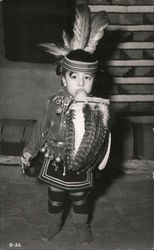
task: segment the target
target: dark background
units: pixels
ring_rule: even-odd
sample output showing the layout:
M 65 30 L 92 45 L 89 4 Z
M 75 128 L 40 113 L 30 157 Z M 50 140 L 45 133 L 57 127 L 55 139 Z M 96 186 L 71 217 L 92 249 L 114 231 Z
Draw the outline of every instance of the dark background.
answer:
M 35 0 L 4 0 L 2 3 L 3 13 L 4 35 L 5 56 L 8 60 L 19 61 L 23 61 L 39 63 L 49 63 L 54 61 L 54 57 L 44 52 L 43 48 L 39 46 L 40 43 L 53 42 L 51 43 L 62 44 L 62 30 L 64 29 L 71 35 L 72 26 L 74 19 L 75 1 L 73 0 Z

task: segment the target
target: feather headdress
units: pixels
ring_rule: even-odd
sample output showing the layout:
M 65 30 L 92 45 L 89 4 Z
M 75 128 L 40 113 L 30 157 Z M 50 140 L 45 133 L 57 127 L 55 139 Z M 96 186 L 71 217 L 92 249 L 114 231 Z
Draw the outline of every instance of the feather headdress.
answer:
M 108 24 L 106 16 L 106 12 L 102 11 L 97 13 L 92 17 L 91 28 L 91 30 L 89 40 L 87 46 L 83 49 L 86 51 L 92 53 L 94 52 L 99 41 L 103 36 L 104 34 L 104 30 Z
M 85 51 L 93 54 L 99 41 L 102 37 L 104 34 L 104 30 L 107 26 L 108 22 L 106 15 L 107 14 L 103 11 L 94 13 L 91 21 L 91 13 L 89 7 L 86 5 L 82 4 L 77 6 L 73 31 L 73 36 L 71 39 L 69 36 L 64 30 L 62 34 L 63 42 L 63 47 L 60 47 L 52 43 L 39 44 L 44 47 L 45 47 L 47 52 L 54 54 L 57 58 L 66 56 L 68 53 L 74 50 L 80 49 L 85 50 Z

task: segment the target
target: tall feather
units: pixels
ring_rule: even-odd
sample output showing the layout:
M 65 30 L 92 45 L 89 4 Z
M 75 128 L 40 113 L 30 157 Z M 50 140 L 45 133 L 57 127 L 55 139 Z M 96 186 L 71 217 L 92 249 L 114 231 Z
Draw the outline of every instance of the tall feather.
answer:
M 73 37 L 71 41 L 71 49 L 73 50 L 80 49 L 84 49 L 88 42 L 90 34 L 91 22 L 90 10 L 88 6 L 81 4 L 83 5 L 78 5 L 78 7 L 76 9 L 76 13 L 74 26 L 73 31 Z
M 104 30 L 108 24 L 107 16 L 105 11 L 103 11 L 95 13 L 92 19 L 91 27 L 91 31 L 88 43 L 84 50 L 90 53 L 92 53 L 94 52 L 99 41 L 103 36 L 104 34 Z
M 57 57 L 64 56 L 69 53 L 68 49 L 59 47 L 52 43 L 44 43 L 46 44 L 41 44 L 39 45 L 46 48 L 46 52 L 51 53 L 49 54 L 53 54 Z
M 64 48 L 69 51 L 71 50 L 70 45 L 71 40 L 69 36 L 66 32 L 67 31 L 63 30 L 62 35 L 64 43 Z

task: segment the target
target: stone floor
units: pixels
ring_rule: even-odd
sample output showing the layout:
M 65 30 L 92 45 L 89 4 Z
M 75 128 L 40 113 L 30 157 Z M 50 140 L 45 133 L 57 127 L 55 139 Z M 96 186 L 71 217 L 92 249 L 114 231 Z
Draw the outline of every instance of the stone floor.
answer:
M 0 250 L 13 250 L 17 249 L 24 250 L 150 250 L 154 249 L 154 225 L 153 220 L 154 198 L 154 181 L 151 173 L 126 174 L 122 174 L 122 172 L 110 171 L 110 169 L 105 170 L 98 178 L 93 192 L 90 198 L 91 223 L 94 239 L 87 247 L 81 247 L 78 243 L 75 235 L 75 231 L 73 227 L 71 213 L 67 214 L 66 210 L 67 217 L 62 230 L 54 239 L 46 243 L 41 240 L 40 233 L 41 229 L 49 219 L 47 211 L 47 186 L 38 182 L 36 179 L 20 175 L 19 167 L 11 166 L 1 166 L 0 170 L 1 174 L 0 180 L 1 192 L 1 221 Z

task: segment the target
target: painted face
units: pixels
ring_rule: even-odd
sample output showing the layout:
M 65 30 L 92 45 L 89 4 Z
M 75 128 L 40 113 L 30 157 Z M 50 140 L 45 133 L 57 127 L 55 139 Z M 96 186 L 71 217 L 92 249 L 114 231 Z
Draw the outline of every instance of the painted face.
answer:
M 63 77 L 62 75 L 62 80 L 63 84 L 66 88 L 69 94 L 73 96 L 73 98 L 76 94 L 76 91 L 82 90 L 83 91 L 88 95 L 90 94 L 92 88 L 95 75 L 95 74 L 88 73 L 82 72 L 73 72 L 67 71 Z

